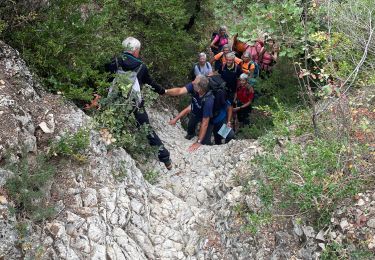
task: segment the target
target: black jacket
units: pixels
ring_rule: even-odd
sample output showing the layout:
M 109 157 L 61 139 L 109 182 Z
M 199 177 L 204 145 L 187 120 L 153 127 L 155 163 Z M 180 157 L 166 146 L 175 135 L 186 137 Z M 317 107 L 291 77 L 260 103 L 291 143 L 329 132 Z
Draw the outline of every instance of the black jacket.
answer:
M 142 63 L 144 65 L 142 67 L 137 76 L 139 82 L 141 87 L 142 88 L 144 84 L 146 84 L 150 85 L 153 91 L 161 95 L 165 94 L 165 89 L 158 84 L 153 80 L 149 74 L 148 67 L 144 64 L 142 62 L 142 61 L 131 54 L 127 52 L 125 52 L 119 57 L 117 57 L 117 61 L 116 63 L 116 59 L 113 59 L 111 63 L 107 64 L 106 65 L 106 71 L 113 73 L 116 73 L 119 68 L 117 67 L 121 67 L 124 71 L 136 71 Z

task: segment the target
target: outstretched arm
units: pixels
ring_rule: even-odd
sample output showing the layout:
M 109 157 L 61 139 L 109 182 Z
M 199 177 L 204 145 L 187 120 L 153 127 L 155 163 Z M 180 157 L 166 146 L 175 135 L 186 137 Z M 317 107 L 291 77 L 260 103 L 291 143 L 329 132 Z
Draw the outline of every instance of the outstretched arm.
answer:
M 165 94 L 165 95 L 172 96 L 178 96 L 188 93 L 188 91 L 186 87 L 175 87 L 177 88 L 166 89 Z
M 179 113 L 176 117 L 169 121 L 170 126 L 171 125 L 175 125 L 177 122 L 177 121 L 191 112 L 191 105 L 189 105 Z

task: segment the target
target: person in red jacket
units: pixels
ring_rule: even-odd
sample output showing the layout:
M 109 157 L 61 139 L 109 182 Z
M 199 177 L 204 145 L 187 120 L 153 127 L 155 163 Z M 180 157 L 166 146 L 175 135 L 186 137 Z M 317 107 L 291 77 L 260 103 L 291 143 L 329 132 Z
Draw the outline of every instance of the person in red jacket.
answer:
M 235 108 L 233 108 L 233 112 L 236 113 L 238 121 L 242 126 L 250 123 L 250 121 L 249 117 L 252 109 L 251 105 L 254 98 L 254 88 L 253 88 L 257 80 L 253 79 L 249 79 L 249 76 L 244 73 L 240 75 L 239 85 L 238 85 L 234 100 Z

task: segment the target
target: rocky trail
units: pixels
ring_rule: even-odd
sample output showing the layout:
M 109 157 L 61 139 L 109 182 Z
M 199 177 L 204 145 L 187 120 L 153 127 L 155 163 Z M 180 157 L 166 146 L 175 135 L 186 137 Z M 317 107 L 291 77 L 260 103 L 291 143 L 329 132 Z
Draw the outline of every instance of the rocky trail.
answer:
M 13 202 L 1 188 L 14 173 L 0 167 L 0 259 L 36 258 L 41 259 L 191 259 L 289 259 L 315 259 L 321 250 L 318 246 L 329 239 L 344 239 L 343 235 L 356 227 L 348 216 L 358 216 L 352 212 L 369 212 L 366 218 L 367 225 L 359 226 L 369 239 L 375 240 L 373 222 L 371 216 L 375 217 L 373 204 L 375 197 L 371 191 L 361 196 L 363 202 L 360 206 L 348 207 L 336 214 L 332 226 L 323 233 L 315 232 L 313 228 L 294 223 L 292 227 L 274 226 L 264 228 L 254 235 L 242 229 L 244 224 L 235 209 L 240 202 L 250 210 L 256 212 L 262 207 L 257 190 L 256 178 L 244 189 L 236 179 L 240 175 L 252 173 L 250 159 L 262 151 L 258 143 L 251 140 L 235 140 L 221 146 L 201 146 L 196 152 L 190 153 L 186 150 L 192 142 L 184 139 L 185 132 L 180 125 L 170 126 L 168 122 L 174 112 L 165 108 L 161 111 L 154 108 L 149 110 L 151 124 L 171 153 L 174 166 L 173 171 L 167 171 L 164 166 L 153 158 L 137 162 L 122 148 L 107 148 L 98 131 L 90 130 L 90 146 L 85 163 L 67 160 L 57 168 L 55 179 L 44 189 L 57 211 L 53 218 L 41 223 L 33 223 L 26 217 L 16 219 L 9 209 Z M 45 150 L 50 139 L 56 140 L 66 133 L 73 133 L 82 127 L 91 128 L 91 119 L 75 106 L 60 96 L 45 93 L 16 51 L 0 41 L 0 93 L 2 102 L 0 108 L 0 159 L 4 158 L 7 149 L 10 160 L 16 162 L 23 149 L 31 156 Z M 147 182 L 141 172 L 152 171 L 160 173 L 158 183 L 153 185 Z M 26 223 L 28 227 L 21 234 L 19 226 Z
M 194 153 L 188 153 L 187 148 L 191 142 L 184 139 L 184 132 L 180 126 L 170 126 L 166 123 L 171 116 L 171 111 L 158 112 L 150 111 L 152 125 L 173 155 L 174 169 L 169 173 L 158 161 L 154 160 L 142 166 L 160 172 L 160 183 L 154 186 L 146 182 L 136 163 L 123 149 L 108 150 L 97 132 L 91 131 L 90 150 L 86 163 L 78 165 L 71 161 L 58 169 L 58 175 L 47 191 L 57 206 L 58 214 L 55 218 L 40 225 L 32 225 L 29 235 L 23 242 L 26 249 L 20 251 L 16 246 L 18 239 L 15 227 L 16 219 L 6 209 L 6 205 L 1 206 L 7 220 L 2 227 L 3 237 L 11 237 L 2 246 L 2 250 L 12 257 L 32 256 L 37 248 L 43 259 L 197 259 L 231 259 L 236 258 L 249 259 L 249 254 L 256 251 L 246 249 L 249 245 L 226 235 L 225 230 L 229 231 L 231 223 L 231 208 L 241 196 L 241 187 L 236 187 L 233 180 L 233 175 L 240 170 L 249 171 L 247 161 L 260 150 L 257 144 L 251 141 L 235 141 L 225 145 L 208 147 L 204 146 Z M 73 132 L 88 125 L 91 120 L 83 112 L 58 97 L 43 92 L 16 51 L 2 43 L 1 48 L 2 95 L 15 103 L 4 106 L 0 118 L 8 123 L 3 126 L 2 147 L 12 148 L 14 160 L 26 144 L 28 153 L 33 153 L 43 149 L 42 141 L 47 138 L 55 138 L 66 132 Z M 37 126 L 46 120 L 52 116 L 54 132 L 46 134 Z M 5 182 L 6 176 L 12 176 L 12 172 L 2 170 L 2 186 Z

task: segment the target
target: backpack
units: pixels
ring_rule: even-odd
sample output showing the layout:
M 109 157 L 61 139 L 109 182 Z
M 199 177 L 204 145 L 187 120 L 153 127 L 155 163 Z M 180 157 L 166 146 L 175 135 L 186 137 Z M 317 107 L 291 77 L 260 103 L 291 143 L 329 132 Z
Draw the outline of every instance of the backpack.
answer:
M 116 99 L 120 95 L 125 98 L 131 101 L 132 105 L 139 109 L 142 102 L 142 98 L 140 85 L 137 77 L 139 73 L 143 67 L 143 62 L 138 66 L 136 70 L 132 71 L 124 71 L 122 67 L 119 64 L 118 59 L 116 56 L 115 61 L 117 69 L 115 78 L 113 80 L 108 92 L 108 99 Z
M 215 118 L 219 116 L 225 110 L 226 112 L 226 107 L 222 107 L 222 104 L 218 104 L 219 100 L 215 97 L 221 92 L 226 92 L 226 83 L 222 78 L 220 75 L 215 75 L 208 77 L 209 81 L 208 88 L 209 88 L 209 92 L 208 93 L 202 101 L 203 105 L 207 96 L 213 95 L 214 99 L 213 115 L 212 119 L 215 123 Z
M 195 63 L 193 66 L 192 71 L 191 69 L 190 76 L 191 80 L 194 80 L 196 76 L 195 73 L 195 67 L 198 66 L 198 69 L 200 73 L 201 71 L 201 67 L 200 69 L 199 63 Z M 207 69 L 209 69 L 209 65 L 208 63 L 210 62 L 206 62 L 206 64 L 205 64 Z

